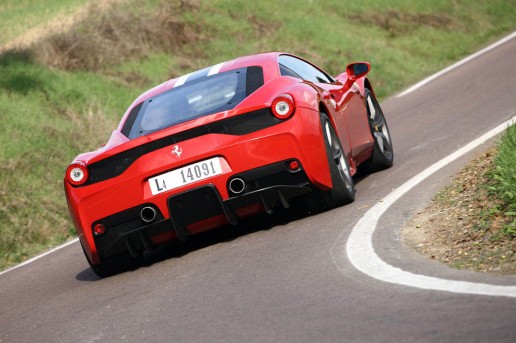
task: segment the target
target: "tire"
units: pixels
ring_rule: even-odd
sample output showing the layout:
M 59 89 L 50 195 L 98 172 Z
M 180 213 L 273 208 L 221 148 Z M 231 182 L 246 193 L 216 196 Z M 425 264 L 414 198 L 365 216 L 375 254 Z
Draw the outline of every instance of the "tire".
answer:
M 129 252 L 125 252 L 117 255 L 111 256 L 97 264 L 92 264 L 81 243 L 82 249 L 88 263 L 95 274 L 101 278 L 108 277 L 119 273 L 137 268 L 140 264 L 142 260 L 143 256 L 132 257 Z
M 332 189 L 328 191 L 324 191 L 317 189 L 312 193 L 308 194 L 303 198 L 303 202 L 308 211 L 313 213 L 317 213 L 337 207 L 346 204 L 353 202 L 355 198 L 355 193 L 354 182 L 350 172 L 350 169 L 339 139 L 333 127 L 326 114 L 321 113 L 320 118 L 322 132 L 332 183 Z
M 369 125 L 374 141 L 374 146 L 371 158 L 360 166 L 360 170 L 369 173 L 382 170 L 389 168 L 393 165 L 394 156 L 391 135 L 385 118 L 382 110 L 378 102 L 370 90 L 366 89 L 365 92 L 367 113 L 368 115 Z
M 334 206 L 339 206 L 353 202 L 355 198 L 355 193 L 354 182 L 350 171 L 350 167 L 340 141 L 333 127 L 326 114 L 321 114 L 321 124 L 328 162 L 330 170 L 333 188 L 329 192 L 330 198 Z

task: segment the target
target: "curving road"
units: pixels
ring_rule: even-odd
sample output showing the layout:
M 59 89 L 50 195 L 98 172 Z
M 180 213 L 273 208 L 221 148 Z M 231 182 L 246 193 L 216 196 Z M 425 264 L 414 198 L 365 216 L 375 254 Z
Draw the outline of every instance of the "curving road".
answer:
M 357 200 L 353 204 L 314 216 L 300 217 L 287 212 L 251 221 L 236 228 L 215 231 L 172 249 L 163 249 L 150 257 L 148 266 L 99 281 L 88 266 L 77 242 L 29 264 L 0 275 L 0 342 L 367 342 L 516 342 L 516 297 L 473 295 L 424 289 L 380 281 L 355 269 L 347 257 L 346 244 L 353 228 L 370 208 L 413 176 L 512 117 L 516 114 L 516 38 L 491 51 L 476 58 L 403 97 L 387 99 L 382 105 L 387 116 L 395 144 L 396 162 L 394 168 L 362 178 L 357 185 Z M 372 238 L 375 253 L 388 264 L 412 273 L 436 278 L 515 287 L 516 277 L 502 277 L 455 270 L 417 255 L 400 244 L 398 228 L 414 211 L 424 206 L 452 175 L 474 155 L 475 151 L 465 155 L 419 184 L 394 203 L 382 216 Z

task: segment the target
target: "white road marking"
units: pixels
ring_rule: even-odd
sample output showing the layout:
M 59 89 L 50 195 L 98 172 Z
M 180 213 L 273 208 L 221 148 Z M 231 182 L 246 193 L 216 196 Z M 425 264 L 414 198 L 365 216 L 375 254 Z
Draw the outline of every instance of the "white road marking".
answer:
M 379 219 L 382 215 L 395 202 L 414 187 L 434 173 L 496 135 L 502 132 L 512 123 L 516 123 L 516 115 L 507 121 L 421 172 L 396 189 L 384 198 L 382 202 L 378 203 L 368 210 L 353 228 L 346 245 L 347 257 L 354 267 L 363 273 L 381 281 L 408 286 L 424 289 L 445 291 L 457 293 L 474 294 L 496 296 L 516 297 L 516 286 L 504 286 L 443 279 L 411 273 L 390 265 L 385 262 L 375 253 L 372 242 L 372 237 Z
M 14 266 L 10 268 L 0 272 L 0 276 L 6 273 L 16 269 L 23 266 L 27 265 L 48 255 L 54 252 L 62 249 L 79 241 L 79 240 L 80 239 L 76 238 L 72 240 L 59 246 L 39 255 L 28 260 L 24 262 Z
M 516 31 L 515 31 L 504 38 L 485 48 L 471 55 L 448 67 L 425 79 L 415 84 L 396 96 L 396 98 L 400 98 L 414 91 L 446 73 L 452 70 L 485 53 L 499 46 L 516 37 Z

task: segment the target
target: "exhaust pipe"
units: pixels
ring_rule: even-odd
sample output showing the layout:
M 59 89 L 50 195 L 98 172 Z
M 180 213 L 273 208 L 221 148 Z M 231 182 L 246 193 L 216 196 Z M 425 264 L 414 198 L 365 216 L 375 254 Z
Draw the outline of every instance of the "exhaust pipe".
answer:
M 232 193 L 237 194 L 241 194 L 245 189 L 246 185 L 244 180 L 240 178 L 233 178 L 229 183 L 229 188 Z
M 146 223 L 150 223 L 154 221 L 155 220 L 157 216 L 157 212 L 154 208 L 150 206 L 147 206 L 143 208 L 142 209 L 140 213 L 140 214 L 142 221 Z

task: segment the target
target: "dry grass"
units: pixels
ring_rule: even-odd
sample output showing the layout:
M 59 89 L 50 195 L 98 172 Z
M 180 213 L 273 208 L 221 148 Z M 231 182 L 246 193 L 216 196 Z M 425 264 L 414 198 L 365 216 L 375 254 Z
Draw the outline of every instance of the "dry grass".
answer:
M 180 0 L 168 2 L 157 11 L 147 14 L 135 13 L 119 10 L 123 4 L 115 5 L 107 11 L 99 14 L 91 7 L 84 21 L 79 22 L 70 30 L 49 37 L 37 43 L 32 49 L 35 53 L 35 58 L 39 63 L 66 70 L 89 70 L 94 71 L 132 59 L 144 57 L 149 52 L 161 51 L 169 53 L 173 53 L 181 49 L 185 44 L 200 41 L 200 24 L 185 21 L 181 13 L 194 11 L 197 5 L 195 1 Z
M 437 194 L 431 204 L 420 212 L 402 228 L 402 237 L 405 242 L 416 251 L 434 260 L 439 261 L 460 269 L 465 269 L 502 274 L 516 274 L 516 236 L 506 233 L 504 227 L 512 222 L 511 216 L 505 215 L 503 209 L 507 204 L 498 197 L 492 195 L 492 188 L 496 181 L 493 177 L 495 166 L 493 162 L 496 152 L 495 148 L 483 153 L 457 175 L 452 184 Z
M 390 37 L 396 37 L 407 33 L 414 29 L 423 27 L 442 30 L 446 30 L 463 31 L 464 28 L 458 23 L 452 19 L 450 15 L 446 13 L 410 13 L 397 10 L 386 10 L 388 11 L 374 12 L 367 16 L 359 15 L 349 15 L 348 18 L 354 22 L 364 25 L 369 25 L 376 26 L 389 33 Z

